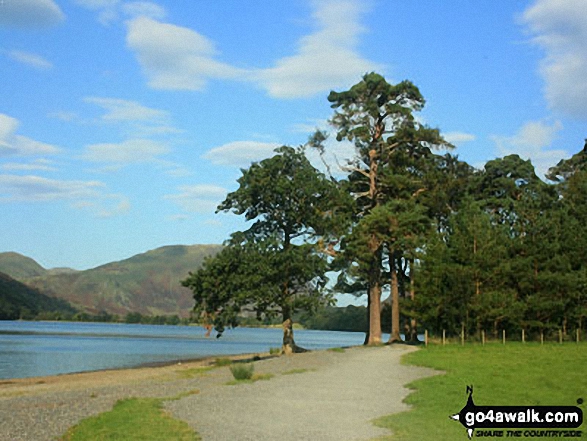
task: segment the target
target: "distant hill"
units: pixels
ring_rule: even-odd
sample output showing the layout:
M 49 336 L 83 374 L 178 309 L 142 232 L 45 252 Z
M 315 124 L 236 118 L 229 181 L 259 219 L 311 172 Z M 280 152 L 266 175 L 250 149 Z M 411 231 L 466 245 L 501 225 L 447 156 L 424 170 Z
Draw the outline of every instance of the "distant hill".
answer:
M 21 280 L 33 277 L 41 276 L 45 274 L 47 270 L 45 269 L 34 260 L 30 258 L 14 252 L 5 252 L 0 254 L 0 271 L 8 275 L 17 280 Z
M 0 273 L 0 320 L 16 320 L 22 318 L 32 318 L 41 312 L 52 312 L 57 311 L 67 313 L 76 313 L 75 309 L 65 301 L 47 296 L 15 280 L 4 273 Z
M 194 306 L 192 294 L 190 290 L 181 286 L 181 281 L 187 277 L 189 272 L 197 270 L 207 256 L 214 255 L 222 249 L 222 245 L 193 245 L 191 246 L 167 246 L 143 253 L 122 261 L 110 263 L 93 269 L 82 271 L 75 271 L 67 269 L 45 270 L 37 264 L 37 273 L 32 275 L 32 259 L 24 258 L 16 261 L 27 263 L 26 269 L 13 265 L 9 268 L 3 267 L 0 260 L 0 269 L 15 278 L 49 296 L 64 299 L 77 308 L 93 314 L 105 313 L 124 315 L 132 311 L 147 315 L 178 315 L 186 318 Z

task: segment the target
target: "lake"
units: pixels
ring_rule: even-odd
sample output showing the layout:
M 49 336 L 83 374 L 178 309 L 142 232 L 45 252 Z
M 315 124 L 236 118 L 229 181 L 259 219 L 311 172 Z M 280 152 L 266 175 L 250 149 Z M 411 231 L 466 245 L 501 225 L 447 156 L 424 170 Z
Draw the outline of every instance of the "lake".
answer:
M 134 367 L 150 363 L 169 362 L 211 356 L 219 356 L 235 354 L 268 352 L 271 347 L 281 347 L 282 329 L 241 328 L 229 329 L 218 339 L 213 336 L 206 339 L 204 328 L 191 326 L 163 326 L 132 324 L 52 322 L 0 321 L 0 379 L 21 378 L 118 368 Z M 365 333 L 305 330 L 295 330 L 295 339 L 297 344 L 308 349 L 323 349 L 363 344 Z

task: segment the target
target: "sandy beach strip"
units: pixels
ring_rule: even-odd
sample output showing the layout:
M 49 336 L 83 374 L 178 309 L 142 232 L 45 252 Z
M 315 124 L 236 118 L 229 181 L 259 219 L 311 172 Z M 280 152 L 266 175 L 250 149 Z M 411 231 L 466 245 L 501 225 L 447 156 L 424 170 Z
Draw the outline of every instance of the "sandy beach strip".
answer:
M 225 385 L 233 377 L 227 366 L 202 372 L 201 368 L 213 365 L 215 357 L 157 366 L 0 381 L 0 440 L 53 441 L 83 419 L 110 410 L 117 400 L 132 397 L 168 397 L 195 391 L 199 392 L 176 401 L 167 402 L 166 407 L 174 417 L 185 421 L 206 440 L 255 440 L 260 439 L 301 440 L 309 439 L 334 440 L 369 439 L 389 433 L 372 425 L 371 419 L 408 409 L 402 401 L 409 392 L 404 385 L 415 379 L 434 374 L 432 370 L 399 364 L 401 356 L 414 348 L 403 346 L 370 348 L 358 347 L 348 349 L 343 353 L 328 351 L 316 351 L 290 356 L 272 357 L 260 354 L 263 359 L 255 362 L 255 373 L 275 375 L 270 380 L 234 386 Z M 229 357 L 234 360 L 251 360 L 251 354 Z

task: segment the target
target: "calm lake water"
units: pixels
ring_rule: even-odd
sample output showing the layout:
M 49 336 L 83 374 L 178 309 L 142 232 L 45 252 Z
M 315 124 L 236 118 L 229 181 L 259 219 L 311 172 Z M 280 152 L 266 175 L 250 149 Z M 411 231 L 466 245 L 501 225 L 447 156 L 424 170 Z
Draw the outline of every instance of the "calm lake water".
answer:
M 150 363 L 165 362 L 210 356 L 235 354 L 268 352 L 270 347 L 281 347 L 282 329 L 239 328 L 228 330 L 218 339 L 214 337 L 206 338 L 204 329 L 199 327 L 91 323 L 0 321 L 0 379 L 21 378 L 116 368 L 132 367 Z M 297 344 L 308 349 L 320 349 L 363 344 L 364 333 L 325 331 L 295 330 L 295 339 Z

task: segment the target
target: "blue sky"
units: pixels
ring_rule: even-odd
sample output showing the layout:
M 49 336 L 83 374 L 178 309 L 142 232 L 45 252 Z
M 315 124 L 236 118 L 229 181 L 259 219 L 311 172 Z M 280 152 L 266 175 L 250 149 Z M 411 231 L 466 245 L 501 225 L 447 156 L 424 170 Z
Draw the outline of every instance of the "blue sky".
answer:
M 480 168 L 489 159 L 515 153 L 532 160 L 540 173 L 583 147 L 587 117 L 587 2 L 583 0 L 494 0 L 429 2 L 424 0 L 314 1 L 225 0 L 140 2 L 119 0 L 0 0 L 0 251 L 14 251 L 30 256 L 46 267 L 90 268 L 165 245 L 219 243 L 245 224 L 235 215 L 213 213 L 228 191 L 234 190 L 242 167 L 268 156 L 279 144 L 302 145 L 316 127 L 326 128 L 331 111 L 326 98 L 330 90 L 345 90 L 370 71 L 380 72 L 391 82 L 413 80 L 428 101 L 420 117 L 455 143 L 459 157 Z M 340 160 L 350 153 L 349 146 L 329 141 L 329 152 Z

